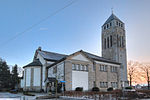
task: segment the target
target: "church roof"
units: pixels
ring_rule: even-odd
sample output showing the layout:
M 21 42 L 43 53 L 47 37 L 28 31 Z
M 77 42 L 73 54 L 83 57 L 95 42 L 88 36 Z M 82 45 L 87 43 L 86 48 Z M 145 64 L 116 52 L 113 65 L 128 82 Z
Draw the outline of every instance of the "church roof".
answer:
M 109 63 L 116 64 L 120 65 L 121 64 L 115 61 L 104 58 L 90 53 L 86 52 L 82 50 L 79 50 L 81 51 L 77 51 L 83 53 L 86 57 L 93 60 L 105 62 Z M 66 60 L 67 56 L 64 57 L 56 62 L 49 66 L 48 67 L 48 68 L 57 64 L 61 62 L 62 61 Z M 76 53 L 78 52 L 76 52 L 70 55 L 68 56 L 74 55 Z
M 117 20 L 123 23 L 119 18 L 112 13 L 110 17 L 107 19 L 103 25 L 104 25 L 112 21 L 113 20 Z
M 39 59 L 35 59 L 34 61 L 30 63 L 23 67 L 23 68 L 27 67 L 36 66 L 42 66 L 41 61 L 40 63 Z
M 95 55 L 84 51 L 81 51 L 84 53 L 90 58 L 94 60 L 106 62 L 110 63 L 119 64 L 121 64 L 117 62 L 112 60 L 106 59 L 106 58 Z
M 42 51 L 38 51 L 38 52 L 45 60 L 50 61 L 57 61 L 67 56 L 67 55 L 57 53 L 45 51 L 41 50 Z

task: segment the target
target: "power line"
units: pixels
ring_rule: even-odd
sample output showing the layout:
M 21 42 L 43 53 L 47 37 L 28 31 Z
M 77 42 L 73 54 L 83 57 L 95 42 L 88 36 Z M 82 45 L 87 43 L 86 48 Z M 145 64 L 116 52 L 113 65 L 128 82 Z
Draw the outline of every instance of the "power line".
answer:
M 79 0 L 74 0 L 72 1 L 68 4 L 61 8 L 52 13 L 48 16 L 44 18 L 38 22 L 34 24 L 28 28 L 23 31 L 19 33 L 7 40 L 2 43 L 0 43 L 0 47 L 4 45 L 5 45 L 11 41 L 15 39 L 19 36 L 23 34 L 28 31 L 29 31 L 36 26 L 47 20 L 53 16 L 60 12 L 66 8 L 70 6 Z

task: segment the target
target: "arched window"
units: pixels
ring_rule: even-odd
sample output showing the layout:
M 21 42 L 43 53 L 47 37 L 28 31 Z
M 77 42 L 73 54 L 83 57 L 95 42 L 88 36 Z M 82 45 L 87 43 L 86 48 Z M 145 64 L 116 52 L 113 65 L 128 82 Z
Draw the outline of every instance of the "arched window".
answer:
M 112 39 L 112 35 L 110 35 L 110 45 L 112 48 L 112 41 L 113 43 Z

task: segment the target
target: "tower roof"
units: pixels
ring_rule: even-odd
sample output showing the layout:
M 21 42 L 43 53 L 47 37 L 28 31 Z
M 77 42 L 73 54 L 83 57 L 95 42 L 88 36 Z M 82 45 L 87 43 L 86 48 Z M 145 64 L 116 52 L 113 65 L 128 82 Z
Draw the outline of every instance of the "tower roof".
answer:
M 107 24 L 108 23 L 113 20 L 117 20 L 123 23 L 121 20 L 112 13 L 110 17 L 107 19 L 103 25 Z

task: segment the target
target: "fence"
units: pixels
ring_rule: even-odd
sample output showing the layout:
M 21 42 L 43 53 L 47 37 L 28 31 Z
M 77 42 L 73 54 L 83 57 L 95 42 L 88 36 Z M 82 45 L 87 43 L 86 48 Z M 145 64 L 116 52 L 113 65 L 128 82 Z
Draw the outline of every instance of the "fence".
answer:
M 123 99 L 121 100 L 128 99 L 137 99 L 146 98 L 150 98 L 150 90 L 145 91 L 145 90 L 132 91 L 128 91 L 114 90 L 116 91 L 106 92 L 88 92 L 72 91 L 66 91 L 63 95 L 66 97 L 78 98 L 83 99 L 87 99 L 102 100 L 118 100 Z

